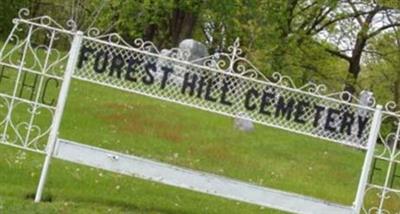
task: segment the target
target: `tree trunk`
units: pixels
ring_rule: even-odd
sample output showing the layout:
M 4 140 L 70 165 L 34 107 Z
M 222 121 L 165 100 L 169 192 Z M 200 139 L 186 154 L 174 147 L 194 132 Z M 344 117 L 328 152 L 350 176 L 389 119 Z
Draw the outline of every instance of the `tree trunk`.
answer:
M 170 34 L 172 46 L 177 46 L 181 40 L 188 38 L 192 38 L 193 34 L 194 27 L 197 21 L 197 15 L 192 12 L 184 11 L 178 8 L 176 8 L 173 12 L 172 17 L 170 21 Z
M 395 81 L 393 93 L 394 93 L 394 101 L 396 104 L 396 111 L 400 110 L 400 72 L 396 72 L 396 81 Z M 400 32 L 397 30 L 395 30 L 396 36 L 397 51 L 400 53 Z M 400 144 L 399 145 L 400 147 Z
M 356 91 L 356 85 L 361 69 L 361 60 L 363 52 L 367 42 L 367 39 L 362 30 L 357 36 L 356 43 L 352 51 L 352 54 L 349 60 L 348 74 L 346 78 L 344 90 L 350 93 L 350 94 L 354 94 Z
M 33 17 L 37 17 L 37 14 L 40 8 L 41 4 L 41 0 L 32 0 L 30 5 L 32 6 L 29 8 L 31 13 L 32 18 Z
M 144 31 L 143 39 L 146 41 L 153 41 L 154 38 L 157 32 L 157 25 L 155 24 L 149 24 Z
M 180 42 L 184 39 L 191 38 L 193 37 L 194 30 L 198 20 L 198 16 L 201 12 L 202 5 L 206 2 L 204 1 L 193 1 L 192 9 L 182 9 L 180 5 L 182 4 L 180 0 L 175 0 L 174 3 L 175 4 L 171 16 L 169 20 L 169 38 L 172 46 L 178 46 Z
M 361 70 L 360 63 L 358 60 L 351 58 L 350 62 L 349 63 L 348 74 L 347 74 L 345 83 L 344 90 L 350 93 L 350 94 L 354 94 L 356 91 L 356 85 L 359 74 Z
M 397 109 L 396 110 L 400 109 L 399 108 L 400 102 L 400 74 L 399 76 L 398 74 L 397 79 L 395 82 L 394 88 L 395 86 L 394 95 L 394 101 L 395 101 L 397 105 Z

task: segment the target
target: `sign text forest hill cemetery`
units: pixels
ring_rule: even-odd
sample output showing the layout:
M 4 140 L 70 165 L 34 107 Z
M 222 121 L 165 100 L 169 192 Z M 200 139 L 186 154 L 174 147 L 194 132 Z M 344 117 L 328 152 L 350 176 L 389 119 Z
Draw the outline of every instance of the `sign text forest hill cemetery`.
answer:
M 86 38 L 83 43 L 77 65 L 77 69 L 74 75 L 78 78 L 121 88 L 143 94 L 235 117 L 240 117 L 264 124 L 300 133 L 319 137 L 358 147 L 365 147 L 373 113 L 368 107 L 356 107 L 348 103 L 339 103 L 335 100 L 280 85 L 270 82 L 262 81 L 244 76 L 237 72 L 223 72 L 194 64 L 187 63 L 183 61 L 154 54 L 133 48 L 119 47 L 99 43 Z

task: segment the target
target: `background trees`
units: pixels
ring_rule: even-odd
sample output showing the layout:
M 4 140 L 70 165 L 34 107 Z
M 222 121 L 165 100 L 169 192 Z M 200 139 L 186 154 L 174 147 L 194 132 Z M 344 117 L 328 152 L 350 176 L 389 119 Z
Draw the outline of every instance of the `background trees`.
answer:
M 238 36 L 241 40 L 241 45 L 246 56 L 267 76 L 276 71 L 291 75 L 297 84 L 303 84 L 310 81 L 327 84 L 332 91 L 344 89 L 356 94 L 365 89 L 373 90 L 379 99 L 393 99 L 400 105 L 400 57 L 399 48 L 400 2 L 392 0 L 266 0 L 261 1 L 255 0 L 122 0 L 2 0 L 0 4 L 0 36 L 4 39 L 12 26 L 11 19 L 15 17 L 19 8 L 26 7 L 30 9 L 32 16 L 47 14 L 62 22 L 70 18 L 76 20 L 79 29 L 84 30 L 96 26 L 106 32 L 118 32 L 129 42 L 138 37 L 153 41 L 159 48 L 168 48 L 176 46 L 185 38 L 193 38 L 205 43 L 211 53 L 225 50 Z
M 356 92 L 356 84 L 362 70 L 363 58 L 368 53 L 368 49 L 372 40 L 386 31 L 392 31 L 400 26 L 400 14 L 398 8 L 394 7 L 394 4 L 389 4 L 389 1 L 384 1 L 380 2 L 374 1 L 345 0 L 340 2 L 339 6 L 336 9 L 335 15 L 339 20 L 335 22 L 333 28 L 325 30 L 326 35 L 325 39 L 334 45 L 334 49 L 328 47 L 327 51 L 340 58 L 346 61 L 348 65 L 345 85 L 345 89 L 352 93 Z

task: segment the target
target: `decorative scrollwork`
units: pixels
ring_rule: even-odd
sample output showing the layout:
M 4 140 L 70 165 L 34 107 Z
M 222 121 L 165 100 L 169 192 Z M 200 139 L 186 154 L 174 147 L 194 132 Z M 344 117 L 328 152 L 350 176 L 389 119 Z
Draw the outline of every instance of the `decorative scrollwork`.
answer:
M 213 68 L 222 72 L 226 72 L 240 75 L 249 78 L 261 80 L 266 81 L 268 80 L 263 73 L 258 70 L 250 61 L 245 58 L 240 56 L 243 52 L 240 47 L 240 43 L 238 37 L 232 45 L 227 48 L 228 52 L 219 52 L 209 56 L 197 59 L 192 60 L 191 62 L 197 64 L 200 62 L 204 66 Z
M 10 101 L 1 95 L 1 97 L 4 102 L 2 102 L 1 107 L 4 114 L 4 120 L 0 122 L 1 131 L 0 134 L 0 138 L 3 143 L 12 144 L 18 146 L 29 148 L 39 151 L 43 151 L 46 143 L 47 143 L 46 138 L 51 129 L 51 125 L 36 124 L 35 120 L 39 122 L 38 117 L 43 117 L 41 116 L 52 118 L 54 113 L 52 109 L 48 108 L 39 107 L 35 104 L 29 104 L 23 101 L 14 102 Z M 26 117 L 26 120 L 22 120 L 21 117 Z M 18 117 L 17 117 L 15 112 L 19 112 Z M 47 113 L 45 114 L 43 113 L 44 109 Z M 25 114 L 22 110 L 25 109 Z
M 326 93 L 327 91 L 327 86 L 323 84 L 316 84 L 312 82 L 310 82 L 306 84 L 299 88 L 300 90 L 304 90 L 310 92 L 308 93 L 312 93 L 322 95 Z
M 99 37 L 101 35 L 101 31 L 97 28 L 93 27 L 94 28 L 89 28 L 86 32 L 87 36 L 92 37 Z
M 18 14 L 18 18 L 21 19 L 25 19 L 29 17 L 30 13 L 29 9 L 25 8 L 23 8 L 19 10 Z
M 230 53 L 234 53 L 236 55 L 240 55 L 244 52 L 243 51 L 240 47 L 240 39 L 238 38 L 236 38 L 233 44 L 234 45 L 229 46 L 227 49 Z
M 396 102 L 392 101 L 387 102 L 384 106 L 384 109 L 385 111 L 397 114 L 400 114 L 400 111 L 396 111 L 398 110 L 398 104 L 397 106 Z
M 54 27 L 60 29 L 74 31 L 78 30 L 77 29 L 77 25 L 75 21 L 71 19 L 67 20 L 65 24 L 66 27 L 64 27 L 56 21 L 50 17 L 48 16 L 42 16 L 31 18 L 27 18 L 30 16 L 30 12 L 28 8 L 23 8 L 19 10 L 18 14 L 18 18 L 13 20 L 14 23 L 16 23 L 22 20 L 23 20 L 35 23 L 39 25 L 40 26 Z
M 73 31 L 76 31 L 77 29 L 77 24 L 73 19 L 69 19 L 68 21 L 67 19 L 66 26 Z
M 134 40 L 134 43 L 135 47 L 141 50 L 142 50 L 150 52 L 159 54 L 160 52 L 156 46 L 153 43 L 149 41 L 144 41 L 143 39 L 139 38 L 138 38 Z
M 336 92 L 328 94 L 321 93 L 323 94 L 320 95 L 322 95 L 336 99 L 348 103 L 352 103 L 368 107 L 373 108 L 376 106 L 376 100 L 372 95 L 363 100 L 362 100 L 357 96 L 347 91 L 339 91 L 341 92 Z M 362 93 L 361 91 L 360 96 Z

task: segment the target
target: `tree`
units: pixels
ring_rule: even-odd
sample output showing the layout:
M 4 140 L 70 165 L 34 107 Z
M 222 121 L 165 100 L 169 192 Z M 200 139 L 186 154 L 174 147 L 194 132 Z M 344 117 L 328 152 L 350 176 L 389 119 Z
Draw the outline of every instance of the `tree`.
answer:
M 400 19 L 399 4 L 392 1 L 372 2 L 357 0 L 339 0 L 335 1 L 315 0 L 311 1 L 293 0 L 287 0 L 279 2 L 273 1 L 268 1 L 269 8 L 276 8 L 269 11 L 270 16 L 269 20 L 275 23 L 272 30 L 278 38 L 275 43 L 276 47 L 273 54 L 272 65 L 274 70 L 284 70 L 288 68 L 287 62 L 291 62 L 296 59 L 286 57 L 298 47 L 307 46 L 301 50 L 311 50 L 321 54 L 320 50 L 311 44 L 316 41 L 324 50 L 333 56 L 347 63 L 347 72 L 344 89 L 352 93 L 356 91 L 357 80 L 361 71 L 363 57 L 370 41 L 378 35 L 400 26 Z M 299 55 L 295 56 L 302 60 L 301 65 L 308 61 Z M 311 55 L 313 54 L 303 52 L 303 54 Z M 312 64 L 307 63 L 309 68 Z M 312 69 L 317 71 L 320 69 Z
M 370 42 L 375 37 L 390 29 L 394 29 L 400 27 L 399 10 L 383 3 L 378 3 L 374 1 L 368 4 L 366 1 L 350 0 L 343 0 L 337 9 L 335 15 L 335 19 L 339 19 L 332 28 L 325 30 L 321 37 L 324 37 L 324 41 L 334 44 L 334 48 L 328 46 L 326 50 L 334 56 L 338 57 L 344 60 L 348 63 L 347 76 L 344 89 L 352 93 L 356 91 L 356 84 L 361 71 L 363 57 Z M 340 17 L 346 17 L 343 19 Z

